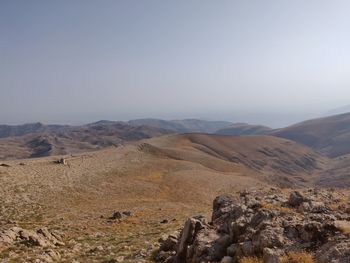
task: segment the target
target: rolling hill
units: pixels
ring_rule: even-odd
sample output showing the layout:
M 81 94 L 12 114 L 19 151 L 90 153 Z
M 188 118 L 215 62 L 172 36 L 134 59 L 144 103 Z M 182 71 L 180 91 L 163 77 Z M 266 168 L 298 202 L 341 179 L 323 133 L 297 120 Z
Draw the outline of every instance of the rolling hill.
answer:
M 150 152 L 159 156 L 197 163 L 214 170 L 223 171 L 226 169 L 245 169 L 249 175 L 253 173 L 260 179 L 271 182 L 273 184 L 288 185 L 303 184 L 311 178 L 311 175 L 324 169 L 331 160 L 316 153 L 309 148 L 288 140 L 270 136 L 243 136 L 237 137 L 216 135 L 200 134 L 185 134 L 181 135 L 161 137 L 153 139 L 153 144 L 145 148 Z

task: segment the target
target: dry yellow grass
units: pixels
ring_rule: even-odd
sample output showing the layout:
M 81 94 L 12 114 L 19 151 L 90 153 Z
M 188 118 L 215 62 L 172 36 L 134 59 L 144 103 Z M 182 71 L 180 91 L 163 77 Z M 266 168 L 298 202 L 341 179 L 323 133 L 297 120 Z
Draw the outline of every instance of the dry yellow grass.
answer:
M 286 256 L 285 256 L 281 259 L 281 263 L 316 263 L 312 255 L 306 252 L 291 252 Z
M 279 204 L 266 203 L 262 203 L 262 208 L 264 208 L 270 210 L 275 210 L 281 212 L 283 214 L 292 214 L 297 212 L 297 211 L 291 208 L 285 207 L 283 207 Z
M 263 259 L 255 257 L 244 257 L 240 259 L 239 262 L 240 263 L 263 263 Z
M 328 205 L 330 209 L 335 210 L 333 211 L 344 210 L 348 209 L 349 205 L 349 201 L 347 197 L 343 196 L 345 197 L 341 197 L 339 200 L 335 200 L 337 201 Z

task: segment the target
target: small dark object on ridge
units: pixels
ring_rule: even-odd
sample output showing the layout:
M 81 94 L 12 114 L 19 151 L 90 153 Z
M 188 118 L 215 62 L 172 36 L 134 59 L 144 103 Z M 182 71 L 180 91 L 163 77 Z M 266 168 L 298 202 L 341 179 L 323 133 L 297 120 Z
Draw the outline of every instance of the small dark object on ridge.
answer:
M 132 212 L 130 211 L 125 211 L 121 212 L 119 211 L 115 211 L 110 218 L 110 219 L 117 220 L 115 219 L 120 219 L 124 217 L 128 217 L 132 215 Z
M 169 221 L 166 219 L 163 220 L 159 223 L 163 224 L 167 224 Z
M 132 212 L 130 211 L 123 211 L 122 214 L 126 216 L 131 216 L 132 214 Z
M 109 218 L 115 220 L 117 219 L 121 219 L 122 217 L 122 213 L 118 211 L 117 211 L 116 212 L 115 211 L 111 217 Z
M 59 164 L 67 165 L 67 162 L 65 158 L 61 158 L 58 160 L 54 161 L 54 163 Z
M 10 165 L 3 163 L 1 164 L 0 165 L 0 166 L 5 167 L 10 167 Z

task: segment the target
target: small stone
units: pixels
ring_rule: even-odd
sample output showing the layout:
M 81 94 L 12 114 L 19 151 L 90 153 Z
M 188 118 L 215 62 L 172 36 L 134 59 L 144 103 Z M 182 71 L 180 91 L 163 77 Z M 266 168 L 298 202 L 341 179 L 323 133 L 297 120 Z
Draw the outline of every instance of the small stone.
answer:
M 116 258 L 116 262 L 124 262 L 124 256 L 120 256 Z

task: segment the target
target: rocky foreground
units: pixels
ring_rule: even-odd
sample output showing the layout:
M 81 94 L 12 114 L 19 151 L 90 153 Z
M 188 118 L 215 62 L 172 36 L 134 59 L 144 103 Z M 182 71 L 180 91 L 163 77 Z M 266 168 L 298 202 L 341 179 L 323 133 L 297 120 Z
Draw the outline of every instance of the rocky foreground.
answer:
M 255 190 L 242 192 L 231 196 L 219 196 L 214 200 L 211 222 L 201 216 L 189 218 L 181 231 L 160 239 L 160 248 L 155 258 L 156 262 L 193 263 L 199 262 L 244 263 L 344 263 L 350 262 L 350 208 L 347 195 L 333 190 L 321 190 L 313 189 L 298 191 L 284 191 L 273 188 L 267 191 L 259 191 Z

